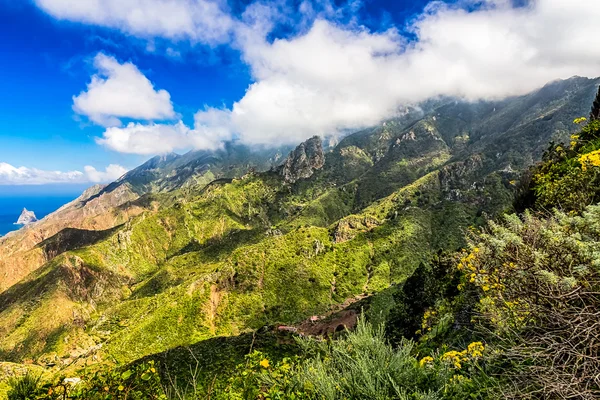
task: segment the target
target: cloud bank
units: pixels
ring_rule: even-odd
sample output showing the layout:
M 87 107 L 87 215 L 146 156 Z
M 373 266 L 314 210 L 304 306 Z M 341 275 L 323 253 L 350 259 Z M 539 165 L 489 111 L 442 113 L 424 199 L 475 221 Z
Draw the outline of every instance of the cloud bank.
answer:
M 118 152 L 145 155 L 168 153 L 178 150 L 187 149 L 199 149 L 214 150 L 220 147 L 223 142 L 232 139 L 232 134 L 228 126 L 230 117 L 230 112 L 209 108 L 196 114 L 194 129 L 188 127 L 181 121 L 175 124 L 153 124 L 130 123 L 125 127 L 121 128 L 117 127 L 108 128 L 101 138 L 97 138 L 96 142 Z
M 407 28 L 414 38 L 402 36 L 397 29 L 375 33 L 359 27 L 354 29 L 327 21 L 317 19 L 307 33 L 288 39 L 269 41 L 262 38 L 243 39 L 243 57 L 251 68 L 255 81 L 229 111 L 229 126 L 232 134 L 237 134 L 244 143 L 265 144 L 300 141 L 315 134 L 326 135 L 375 124 L 395 114 L 399 107 L 420 102 L 435 96 L 452 96 L 468 100 L 495 99 L 528 93 L 552 80 L 578 75 L 594 77 L 600 75 L 600 48 L 589 41 L 600 36 L 600 2 L 593 0 L 537 0 L 524 7 L 514 7 L 510 1 L 493 0 L 471 12 L 465 9 L 476 2 L 459 2 L 460 6 L 433 2 Z
M 451 96 L 467 100 L 496 99 L 528 93 L 552 80 L 578 75 L 592 77 L 600 75 L 600 47 L 593 41 L 600 36 L 600 0 L 531 0 L 518 7 L 510 0 L 462 0 L 452 4 L 432 2 L 402 30 L 393 28 L 380 32 L 370 31 L 354 19 L 346 25 L 331 17 L 336 11 L 315 12 L 308 1 L 302 2 L 302 29 L 296 34 L 282 38 L 272 38 L 282 20 L 282 8 L 269 7 L 267 3 L 252 3 L 241 18 L 235 18 L 216 3 L 195 0 L 175 0 L 167 3 L 188 11 L 191 19 L 178 27 L 179 14 L 155 13 L 163 0 L 83 2 L 72 0 L 37 0 L 39 5 L 54 16 L 116 28 L 141 37 L 154 36 L 170 39 L 183 37 L 208 43 L 226 43 L 239 50 L 243 61 L 250 67 L 253 79 L 244 96 L 227 109 L 206 108 L 197 112 L 194 127 L 187 127 L 182 123 L 157 125 L 131 124 L 123 128 L 110 128 L 98 142 L 114 150 L 144 154 L 164 152 L 179 148 L 214 148 L 223 140 L 235 138 L 248 145 L 275 145 L 296 143 L 313 135 L 329 136 L 375 124 L 395 115 L 399 108 L 437 96 Z M 210 24 L 194 10 L 209 6 L 215 19 Z M 100 117 L 109 119 L 114 116 L 106 111 Z
M 0 162 L 0 185 L 35 185 L 59 183 L 87 183 L 91 182 L 95 183 L 106 182 L 110 182 L 115 180 L 128 171 L 124 168 L 115 164 L 111 164 L 103 171 L 99 171 L 91 166 L 84 166 L 84 172 L 78 171 L 71 171 L 67 172 L 42 170 L 34 168 L 20 167 L 15 167 L 7 163 Z
M 87 86 L 87 90 L 73 97 L 73 110 L 79 114 L 87 116 L 91 121 L 104 126 L 121 126 L 120 118 L 130 118 L 140 120 L 161 120 L 174 118 L 175 114 L 169 93 L 164 90 L 155 90 L 153 85 L 139 70 L 136 66 L 130 63 L 120 64 L 115 58 L 99 53 L 94 59 L 94 66 L 99 72 L 91 77 L 91 81 Z

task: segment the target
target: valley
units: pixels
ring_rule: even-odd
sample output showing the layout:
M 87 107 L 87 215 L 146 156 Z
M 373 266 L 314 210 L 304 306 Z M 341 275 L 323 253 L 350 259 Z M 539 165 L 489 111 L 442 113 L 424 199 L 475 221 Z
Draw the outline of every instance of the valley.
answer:
M 220 368 L 233 368 L 248 345 L 266 349 L 286 346 L 276 332 L 278 326 L 299 327 L 312 316 L 339 315 L 334 312 L 345 310 L 390 320 L 394 310 L 382 300 L 442 252 L 454 252 L 466 246 L 465 232 L 485 224 L 487 220 L 511 211 L 524 171 L 541 159 L 550 142 L 567 143 L 578 128 L 571 121 L 588 113 L 600 80 L 576 77 L 551 83 L 527 95 L 494 102 L 466 102 L 442 98 L 373 127 L 346 136 L 330 148 L 317 136 L 296 147 L 254 151 L 234 144 L 218 152 L 197 152 L 156 157 L 109 185 L 91 187 L 77 199 L 39 221 L 0 239 L 0 368 L 29 367 L 49 375 L 75 376 L 82 369 L 126 365 L 144 360 L 169 361 L 172 371 L 185 370 L 195 357 L 203 360 L 205 378 Z

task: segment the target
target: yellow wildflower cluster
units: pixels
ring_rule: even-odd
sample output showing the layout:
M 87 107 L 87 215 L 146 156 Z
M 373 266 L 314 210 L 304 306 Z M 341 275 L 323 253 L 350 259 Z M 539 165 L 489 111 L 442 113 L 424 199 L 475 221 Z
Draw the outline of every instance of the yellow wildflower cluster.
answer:
M 482 357 L 485 347 L 482 342 L 473 342 L 468 345 L 467 350 L 468 354 L 472 357 L 474 358 L 478 358 Z
M 462 369 L 462 362 L 468 361 L 467 350 L 460 351 L 453 351 L 455 350 L 444 353 L 441 358 L 442 361 L 451 363 L 456 369 Z
M 451 383 L 454 384 L 460 384 L 469 382 L 471 379 L 466 377 L 462 375 L 453 375 L 453 376 L 451 379 Z
M 423 330 L 431 331 L 432 330 L 430 326 L 429 325 L 429 320 L 437 315 L 437 312 L 434 310 L 426 310 L 424 314 L 421 326 Z
M 571 140 L 570 144 L 571 148 L 574 148 L 577 144 L 580 136 L 576 134 L 572 134 L 574 135 L 571 135 Z
M 265 358 L 266 359 L 261 360 L 260 362 L 260 366 L 264 368 L 268 368 L 270 365 L 269 360 Z
M 434 361 L 433 357 L 429 356 L 425 356 L 427 357 L 422 358 L 419 363 L 420 367 L 423 367 L 427 365 L 430 366 L 432 365 Z
M 462 257 L 458 265 L 457 264 L 457 268 L 459 271 L 468 270 L 475 271 L 476 269 L 473 264 L 473 261 L 475 257 L 474 253 L 470 253 Z M 463 254 L 466 253 L 466 250 L 463 250 Z
M 486 346 L 481 342 L 474 342 L 468 345 L 467 349 L 460 351 L 455 351 L 455 350 L 444 353 L 441 358 L 442 361 L 450 363 L 457 369 L 462 369 L 462 363 L 466 362 L 470 360 L 475 360 L 482 357 Z
M 504 287 L 496 270 L 490 272 L 478 264 L 477 256 L 480 251 L 479 247 L 475 247 L 472 252 L 467 254 L 466 250 L 462 250 L 464 255 L 457 266 L 457 270 L 466 272 L 466 282 L 472 283 L 482 288 L 483 291 L 486 292 L 492 289 L 503 289 Z M 464 282 L 458 285 L 458 290 L 463 290 L 465 286 Z
M 590 166 L 596 167 L 600 166 L 600 150 L 597 150 L 580 156 L 579 160 L 582 166 L 582 170 L 584 170 L 584 171 Z
M 575 124 L 580 124 L 587 121 L 587 118 L 585 117 L 579 117 L 581 118 L 577 118 L 572 122 Z

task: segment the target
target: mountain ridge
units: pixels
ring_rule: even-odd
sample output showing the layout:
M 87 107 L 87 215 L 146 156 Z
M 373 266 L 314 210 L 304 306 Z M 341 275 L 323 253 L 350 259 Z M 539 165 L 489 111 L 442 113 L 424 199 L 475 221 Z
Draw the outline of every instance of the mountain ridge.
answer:
M 232 336 L 278 323 L 293 324 L 324 312 L 353 298 L 373 294 L 402 282 L 436 251 L 460 248 L 461 231 L 511 207 L 519 172 L 539 158 L 550 140 L 567 140 L 573 128 L 570 121 L 587 112 L 600 80 L 575 79 L 553 83 L 527 96 L 495 102 L 473 104 L 453 102 L 442 104 L 414 121 L 409 117 L 391 120 L 345 138 L 314 164 L 300 162 L 301 170 L 308 165 L 310 173 L 292 173 L 296 180 L 288 181 L 272 166 L 210 183 L 185 185 L 168 172 L 154 181 L 156 166 L 168 164 L 167 170 L 193 177 L 204 173 L 205 157 L 188 169 L 181 169 L 181 156 L 153 160 L 109 190 L 97 187 L 83 200 L 88 208 L 104 199 L 119 203 L 118 191 L 132 200 L 112 207 L 122 212 L 85 233 L 86 227 L 63 227 L 22 254 L 43 262 L 0 293 L 0 358 L 16 362 L 31 360 L 42 365 L 79 367 L 92 358 L 128 362 L 175 347 L 188 345 L 219 336 Z M 285 160 L 302 159 L 302 149 Z M 41 317 L 58 309 L 51 319 Z M 135 191 L 151 190 L 140 196 Z

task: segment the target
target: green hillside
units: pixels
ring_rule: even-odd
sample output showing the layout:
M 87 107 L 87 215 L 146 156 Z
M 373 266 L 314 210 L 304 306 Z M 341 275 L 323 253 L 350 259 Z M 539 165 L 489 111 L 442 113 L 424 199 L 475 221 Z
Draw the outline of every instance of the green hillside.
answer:
M 555 250 L 551 242 L 537 265 L 534 244 L 517 239 L 532 229 L 560 230 L 575 225 L 596 237 L 591 218 L 557 214 L 546 222 L 533 215 L 523 223 L 513 216 L 503 225 L 490 224 L 491 233 L 468 233 L 513 210 L 515 196 L 521 190 L 528 167 L 541 160 L 550 141 L 569 143 L 571 135 L 580 129 L 572 120 L 588 113 L 600 80 L 574 78 L 552 83 L 534 93 L 497 102 L 466 103 L 442 98 L 433 105 L 343 138 L 334 148 L 323 150 L 324 164 L 282 164 L 274 151 L 254 156 L 234 147 L 218 155 L 192 154 L 154 159 L 105 189 L 128 183 L 146 204 L 156 204 L 123 224 L 109 230 L 85 235 L 78 230 L 61 232 L 38 246 L 54 249 L 48 262 L 0 294 L 0 361 L 43 370 L 45 380 L 53 382 L 63 377 L 84 376 L 115 397 L 92 397 L 89 393 L 78 398 L 125 398 L 117 393 L 130 388 L 133 398 L 153 398 L 143 390 L 159 390 L 157 382 L 180 391 L 192 381 L 198 397 L 218 388 L 230 398 L 367 398 L 377 391 L 383 398 L 439 398 L 438 393 L 449 392 L 447 398 L 466 398 L 484 378 L 498 384 L 492 370 L 502 362 L 494 359 L 484 373 L 476 371 L 481 354 L 477 343 L 487 339 L 480 331 L 455 329 L 459 316 L 487 300 L 490 307 L 478 311 L 498 314 L 481 326 L 491 331 L 502 330 L 507 309 L 498 305 L 501 297 L 489 287 L 491 278 L 478 268 L 473 281 L 450 269 L 452 253 L 467 248 L 460 256 L 482 263 L 503 250 L 499 238 L 527 248 L 541 272 Z M 390 383 L 372 382 L 375 392 L 355 392 L 350 382 L 331 387 L 331 382 L 358 373 L 351 368 L 383 369 L 390 365 Z M 327 344 L 304 339 L 298 342 L 280 325 L 307 335 L 317 332 L 341 339 Z M 539 207 L 555 206 L 559 195 L 545 189 L 534 189 Z M 355 366 L 344 364 L 341 353 L 353 345 L 366 364 Z M 565 164 L 598 149 L 587 143 L 562 159 Z M 443 358 L 470 366 L 469 373 L 461 374 L 444 364 Z M 363 313 L 355 332 L 344 337 L 340 325 L 356 325 L 355 315 Z M 286 177 L 300 169 L 311 171 L 309 177 L 290 182 Z M 555 177 L 534 180 L 531 187 L 540 188 Z M 251 387 L 236 379 L 243 375 L 259 383 Z M 455 282 L 470 288 L 457 293 Z M 512 260 L 501 256 L 499 267 Z M 90 378 L 95 370 L 105 371 L 94 379 Z M 149 382 L 146 389 L 136 386 L 140 381 Z M 591 262 L 580 253 L 581 265 Z M 386 330 L 378 328 L 378 322 L 387 322 Z

